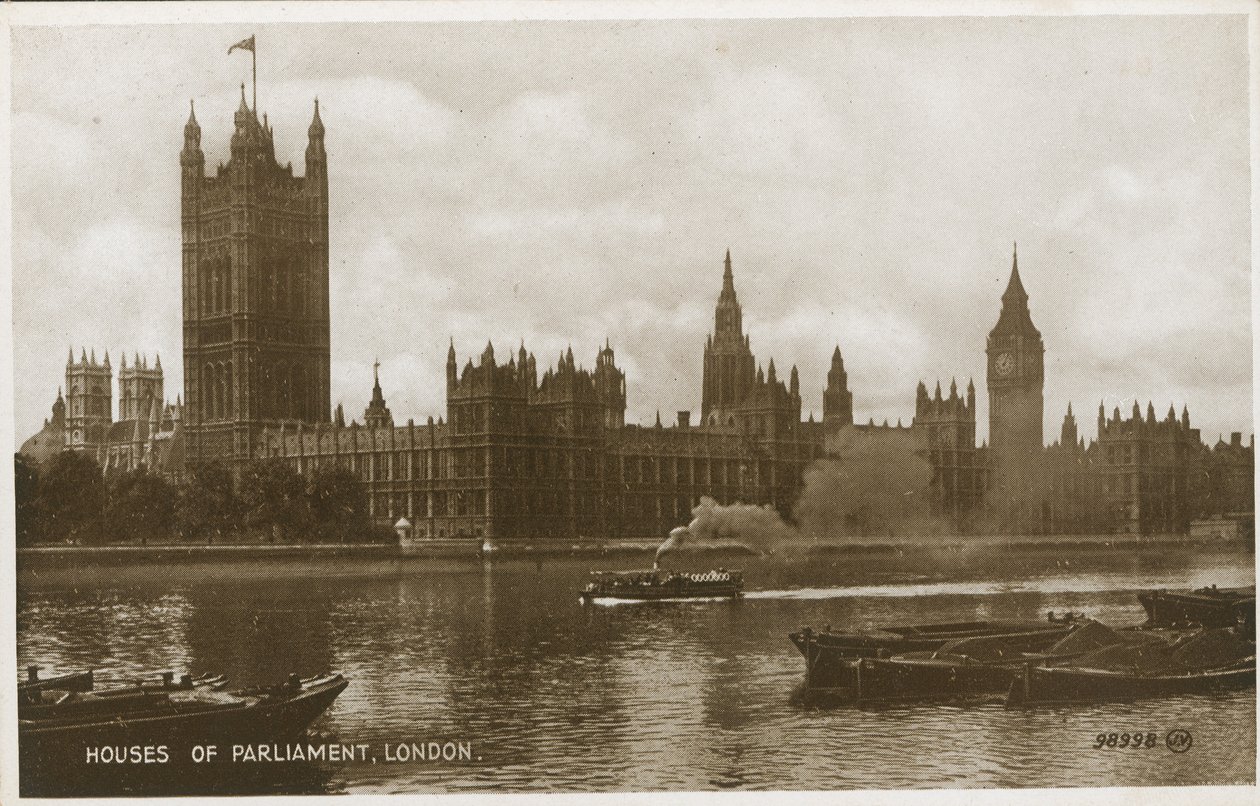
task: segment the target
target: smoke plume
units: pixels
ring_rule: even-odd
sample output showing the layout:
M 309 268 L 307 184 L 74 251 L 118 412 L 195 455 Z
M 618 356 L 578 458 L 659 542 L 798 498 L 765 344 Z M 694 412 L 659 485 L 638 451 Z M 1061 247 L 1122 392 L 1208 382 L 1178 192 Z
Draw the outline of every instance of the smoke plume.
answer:
M 738 544 L 765 553 L 772 553 L 785 542 L 799 539 L 798 533 L 782 519 L 771 505 L 760 506 L 741 504 L 722 505 L 706 495 L 692 511 L 693 518 L 687 526 L 675 528 L 657 550 L 656 559 L 658 564 L 662 556 L 681 547 L 688 540 L 718 543 Z
M 931 516 L 930 496 L 933 468 L 921 449 L 917 435 L 909 430 L 870 431 L 848 428 L 828 440 L 829 458 L 815 461 L 805 470 L 803 490 L 794 510 L 794 517 L 808 542 L 858 538 L 903 538 L 942 534 L 950 531 L 946 521 Z

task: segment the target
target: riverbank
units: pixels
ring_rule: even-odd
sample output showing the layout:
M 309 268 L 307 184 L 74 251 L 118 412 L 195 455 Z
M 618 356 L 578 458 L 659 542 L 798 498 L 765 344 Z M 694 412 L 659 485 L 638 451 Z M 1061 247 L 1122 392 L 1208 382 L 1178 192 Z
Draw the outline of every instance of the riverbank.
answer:
M 598 560 L 609 567 L 650 566 L 659 543 L 652 541 L 581 542 L 559 541 L 502 542 L 488 546 L 471 539 L 447 539 L 402 546 L 390 544 L 258 544 L 66 546 L 27 547 L 17 550 L 17 586 L 98 585 L 103 576 L 117 583 L 160 576 L 174 579 L 225 580 L 283 577 L 298 578 L 336 578 L 397 575 L 419 572 L 472 571 L 485 564 L 538 563 L 569 558 Z M 1080 557 L 1114 553 L 1145 555 L 1167 552 L 1236 555 L 1248 561 L 1255 548 L 1250 542 L 1195 539 L 1180 535 L 1130 536 L 983 537 L 857 542 L 814 542 L 780 550 L 785 557 L 831 559 L 851 557 L 983 556 L 993 554 L 1049 554 L 1068 562 Z M 740 544 L 695 542 L 674 555 L 678 560 L 731 565 L 760 553 Z

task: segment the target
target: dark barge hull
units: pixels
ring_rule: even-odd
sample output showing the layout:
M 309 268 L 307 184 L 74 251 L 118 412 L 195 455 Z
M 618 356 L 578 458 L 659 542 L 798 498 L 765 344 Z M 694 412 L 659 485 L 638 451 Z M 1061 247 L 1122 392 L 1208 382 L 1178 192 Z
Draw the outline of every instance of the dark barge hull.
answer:
M 1027 667 L 1011 683 L 1006 702 L 1008 706 L 1106 701 L 1124 701 L 1152 697 L 1210 692 L 1219 690 L 1252 687 L 1256 684 L 1255 656 L 1240 663 L 1218 669 L 1180 674 L 1135 674 L 1130 672 L 1098 669 Z
M 844 691 L 856 688 L 857 660 L 863 658 L 875 659 L 879 656 L 938 650 L 947 643 L 961 639 L 989 637 L 1004 640 L 1013 651 L 1037 652 L 1051 645 L 1068 633 L 1070 625 L 1044 622 L 968 622 L 914 627 L 899 627 L 862 633 L 815 633 L 807 629 L 788 635 L 806 661 L 806 688 L 811 689 L 837 689 L 843 697 Z
M 81 692 L 92 691 L 94 684 L 94 675 L 92 670 L 73 672 L 40 679 L 26 679 L 19 682 L 18 687 L 19 694 L 26 696 L 47 690 Z
M 1157 590 L 1140 592 L 1138 598 L 1147 613 L 1149 624 L 1165 626 L 1180 624 L 1197 624 L 1207 627 L 1230 627 L 1241 624 L 1253 633 L 1256 608 L 1255 587 L 1235 589 L 1203 589 L 1187 592 Z
M 828 700 L 855 704 L 973 697 L 985 695 L 1004 695 L 1021 669 L 1017 666 L 995 664 L 942 662 L 930 659 L 885 659 L 863 658 L 846 662 L 844 685 L 831 687 L 811 687 L 812 693 L 824 695 Z
M 128 768 L 149 766 L 178 767 L 189 763 L 194 745 L 218 745 L 221 754 L 229 754 L 232 744 L 281 744 L 301 739 L 312 722 L 324 712 L 349 683 L 341 675 L 334 675 L 310 682 L 290 696 L 268 695 L 256 700 L 224 705 L 186 704 L 172 706 L 83 719 L 19 720 L 19 765 L 23 795 L 35 795 L 40 784 L 65 778 L 115 777 Z M 164 765 L 88 764 L 88 748 L 156 747 L 166 745 L 170 762 Z

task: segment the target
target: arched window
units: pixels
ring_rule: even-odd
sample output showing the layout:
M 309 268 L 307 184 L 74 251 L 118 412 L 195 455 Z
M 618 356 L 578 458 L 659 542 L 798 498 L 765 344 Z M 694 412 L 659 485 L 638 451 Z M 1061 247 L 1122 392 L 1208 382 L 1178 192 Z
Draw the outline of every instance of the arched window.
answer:
M 200 400 L 200 406 L 203 420 L 210 420 L 214 418 L 213 401 L 214 379 L 214 371 L 212 365 L 208 364 L 203 367 Z
M 232 418 L 235 407 L 234 403 L 233 380 L 233 369 L 232 364 L 229 360 L 224 366 L 224 376 L 223 380 L 224 392 L 224 403 L 223 416 L 228 419 Z
M 230 266 L 228 257 L 225 255 L 220 258 L 218 275 L 219 285 L 218 293 L 219 299 L 219 310 L 222 312 L 228 310 L 230 306 Z
M 213 280 L 214 268 L 213 261 L 208 260 L 203 263 L 202 270 L 202 285 L 203 291 L 201 297 L 201 313 L 206 314 L 213 312 Z

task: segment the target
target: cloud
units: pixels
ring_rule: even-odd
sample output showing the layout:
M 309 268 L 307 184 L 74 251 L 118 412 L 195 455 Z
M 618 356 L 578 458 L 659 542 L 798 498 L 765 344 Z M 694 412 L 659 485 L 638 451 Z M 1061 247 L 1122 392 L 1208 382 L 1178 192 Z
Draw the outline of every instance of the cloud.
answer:
M 1173 396 L 1212 432 L 1244 428 L 1251 411 L 1250 222 L 1246 19 L 1204 14 L 1198 17 L 934 18 L 295 26 L 260 26 L 259 101 L 276 133 L 277 158 L 302 172 L 314 96 L 320 97 L 330 163 L 334 394 L 357 417 L 370 393 L 372 360 L 381 357 L 384 388 L 397 421 L 444 413 L 443 363 L 452 336 L 463 361 L 493 339 L 498 350 L 525 342 L 546 364 L 569 345 L 588 366 L 606 336 L 628 374 L 630 422 L 699 406 L 701 356 L 728 246 L 753 348 L 762 363 L 799 367 L 806 409 L 818 411 L 832 346 L 841 345 L 860 418 L 910 418 L 916 381 L 974 376 L 980 389 L 980 437 L 985 430 L 984 343 L 1009 272 L 1011 240 L 1019 240 L 1022 275 L 1047 346 L 1046 432 L 1053 434 L 1068 399 L 1086 405 L 1104 395 Z M 18 437 L 36 429 L 55 394 L 67 342 L 178 355 L 180 349 L 178 159 L 189 96 L 195 99 L 209 170 L 225 159 L 247 59 L 224 59 L 225 46 L 241 38 L 235 26 L 86 27 L 14 30 L 13 63 L 14 323 Z M 179 361 L 167 360 L 168 394 L 178 389 Z M 82 76 L 75 82 L 47 82 L 56 73 Z

